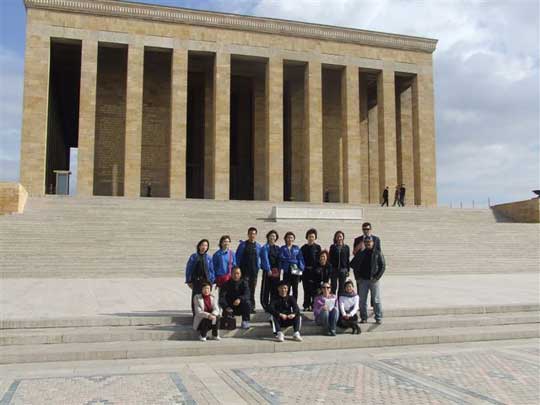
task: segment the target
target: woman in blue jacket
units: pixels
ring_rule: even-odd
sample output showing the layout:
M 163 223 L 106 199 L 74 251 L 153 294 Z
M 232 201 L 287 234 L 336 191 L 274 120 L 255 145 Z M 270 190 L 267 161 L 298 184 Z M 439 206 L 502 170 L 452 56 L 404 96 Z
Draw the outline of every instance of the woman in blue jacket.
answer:
M 219 249 L 214 254 L 212 258 L 214 272 L 216 285 L 220 288 L 224 284 L 231 278 L 231 273 L 233 268 L 236 267 L 236 260 L 235 253 L 230 249 L 231 239 L 229 235 L 223 235 L 219 241 Z
M 292 294 L 297 301 L 298 297 L 298 284 L 301 280 L 301 276 L 304 269 L 304 262 L 302 253 L 299 247 L 293 244 L 295 238 L 295 234 L 289 231 L 285 235 L 284 239 L 286 244 L 280 248 L 280 267 L 283 271 L 284 276 L 283 277 L 284 281 L 289 285 L 289 290 L 292 290 Z
M 192 312 L 194 312 L 193 301 L 194 296 L 202 293 L 202 285 L 206 283 L 214 284 L 215 278 L 212 260 L 208 254 L 209 242 L 207 239 L 203 239 L 196 245 L 196 252 L 191 255 L 187 263 L 185 274 L 185 281 L 186 283 L 192 291 L 191 299 L 192 305 Z
M 261 265 L 263 272 L 261 288 L 261 305 L 266 310 L 268 309 L 271 299 L 278 295 L 277 288 L 280 282 L 281 273 L 280 260 L 280 247 L 276 243 L 279 238 L 277 231 L 271 230 L 266 235 L 267 243 L 262 247 L 260 255 L 261 257 Z

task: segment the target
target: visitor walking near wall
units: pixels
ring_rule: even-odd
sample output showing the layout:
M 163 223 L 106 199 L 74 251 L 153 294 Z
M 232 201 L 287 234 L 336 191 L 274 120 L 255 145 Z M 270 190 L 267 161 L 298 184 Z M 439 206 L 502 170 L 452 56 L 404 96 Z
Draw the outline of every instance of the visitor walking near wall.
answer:
M 344 284 L 349 274 L 350 251 L 349 246 L 344 243 L 345 235 L 342 231 L 336 231 L 334 235 L 332 246 L 330 248 L 330 261 L 332 268 L 331 279 L 332 293 L 334 294 L 343 292 Z
M 215 281 L 212 259 L 208 254 L 209 242 L 207 239 L 201 239 L 196 246 L 196 252 L 191 255 L 187 262 L 185 274 L 185 281 L 186 283 L 192 291 L 191 297 L 192 305 L 192 311 L 194 314 L 193 300 L 194 296 L 201 293 L 203 283 L 213 284 Z
M 383 202 L 382 201 L 381 207 L 386 205 L 388 208 L 389 200 L 389 188 L 390 187 L 386 186 L 382 194 L 382 198 Z
M 313 307 L 313 299 L 316 288 L 320 286 L 315 284 L 314 277 L 314 271 L 319 262 L 319 256 L 321 252 L 321 246 L 315 242 L 317 238 L 317 233 L 316 229 L 312 228 L 306 232 L 306 237 L 307 243 L 303 245 L 301 249 L 305 267 L 302 277 L 302 282 L 304 294 L 303 305 L 303 311 L 311 311 Z
M 280 267 L 283 271 L 283 276 L 284 280 L 288 285 L 296 301 L 298 300 L 298 285 L 301 279 L 304 269 L 304 262 L 302 253 L 299 247 L 293 244 L 295 238 L 295 234 L 289 231 L 284 236 L 285 244 L 280 249 Z
M 261 261 L 261 265 L 263 272 L 261 288 L 261 305 L 266 312 L 271 299 L 277 295 L 277 287 L 281 280 L 281 272 L 279 254 L 280 256 L 280 248 L 276 243 L 279 238 L 277 231 L 271 230 L 266 235 L 267 243 L 262 247 L 260 257 Z
M 261 245 L 256 241 L 257 233 L 257 229 L 253 227 L 250 227 L 247 233 L 248 239 L 244 241 L 240 241 L 236 254 L 236 263 L 241 269 L 243 278 L 247 280 L 250 292 L 251 313 L 255 313 L 256 304 L 255 301 L 255 289 L 256 291 L 258 273 L 261 266 L 260 254 L 261 250 Z

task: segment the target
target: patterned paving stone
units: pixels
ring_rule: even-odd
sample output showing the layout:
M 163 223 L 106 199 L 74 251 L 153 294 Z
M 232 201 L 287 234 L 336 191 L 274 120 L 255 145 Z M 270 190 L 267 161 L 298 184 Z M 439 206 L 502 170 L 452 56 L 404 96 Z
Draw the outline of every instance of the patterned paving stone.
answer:
M 57 404 L 98 405 L 119 405 L 152 404 L 158 405 L 185 404 L 194 404 L 195 402 L 187 391 L 180 376 L 176 373 L 157 373 L 155 374 L 104 375 L 84 377 L 54 378 L 36 378 L 15 380 L 0 401 L 0 405 Z
M 483 402 L 499 404 L 540 404 L 540 365 L 536 362 L 514 357 L 509 353 L 495 350 L 490 352 L 482 351 L 442 355 L 414 357 L 415 356 L 381 360 L 385 364 L 406 372 L 411 373 L 430 381 L 441 385 Z
M 378 404 L 446 404 L 457 400 L 426 386 L 396 374 L 391 374 L 363 363 L 354 363 L 346 364 L 331 363 L 327 364 L 313 364 L 273 367 L 236 369 L 232 371 L 250 388 L 255 391 L 270 404 L 308 404 L 319 403 L 332 404 L 355 403 Z

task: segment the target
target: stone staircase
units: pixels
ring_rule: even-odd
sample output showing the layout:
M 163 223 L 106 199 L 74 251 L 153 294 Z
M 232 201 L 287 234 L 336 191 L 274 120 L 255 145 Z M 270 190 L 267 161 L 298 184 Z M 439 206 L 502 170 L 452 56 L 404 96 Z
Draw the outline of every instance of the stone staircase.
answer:
M 436 308 L 398 309 L 386 311 L 383 325 L 376 325 L 371 318 L 368 324 L 361 324 L 362 333 L 359 337 L 338 329 L 338 337 L 328 337 L 324 335 L 322 329 L 314 324 L 311 313 L 305 313 L 302 329 L 304 343 L 287 340 L 284 344 L 273 341 L 267 314 L 259 312 L 255 315 L 249 330 L 221 331 L 222 342 L 199 342 L 191 326 L 191 315 L 185 312 L 171 313 L 136 313 L 72 319 L 53 319 L 5 320 L 0 323 L 0 364 L 61 361 L 103 360 L 136 358 L 209 355 L 216 354 L 265 353 L 312 350 L 328 350 L 388 346 L 467 342 L 476 341 L 536 338 L 540 337 L 540 304 L 523 304 L 500 306 L 471 306 Z M 285 333 L 290 337 L 293 331 L 289 330 Z
M 296 220 L 272 222 L 268 219 L 273 203 L 250 201 L 178 200 L 152 198 L 135 199 L 104 197 L 81 198 L 50 196 L 39 198 L 29 198 L 25 214 L 0 216 L 0 277 L 132 277 L 177 276 L 182 273 L 188 257 L 199 239 L 208 238 L 214 252 L 220 235 L 229 234 L 235 247 L 250 225 L 259 228 L 259 241 L 263 242 L 267 231 L 274 228 L 282 235 L 289 230 L 296 232 L 298 245 L 304 243 L 305 230 L 312 226 L 319 230 L 319 244 L 329 247 L 335 229 L 344 230 L 348 244 L 360 233 L 362 221 L 316 220 Z M 396 274 L 419 273 L 469 273 L 539 271 L 540 226 L 536 224 L 520 224 L 497 221 L 489 209 L 421 208 L 417 207 L 389 208 L 368 205 L 364 207 L 364 219 L 373 223 L 375 233 L 381 237 L 389 271 Z M 325 207 L 339 209 L 340 204 L 323 204 L 295 203 L 295 206 Z

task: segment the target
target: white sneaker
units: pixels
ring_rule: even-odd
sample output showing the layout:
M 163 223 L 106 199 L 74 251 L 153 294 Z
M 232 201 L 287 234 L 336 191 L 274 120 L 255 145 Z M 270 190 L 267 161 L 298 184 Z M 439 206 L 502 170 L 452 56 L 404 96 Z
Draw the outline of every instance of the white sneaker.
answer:
M 304 341 L 303 340 L 303 339 L 300 334 L 299 332 L 294 332 L 293 336 L 293 340 L 300 342 Z
M 213 336 L 213 335 L 209 337 L 210 340 L 221 341 L 221 340 L 220 336 Z
M 202 336 L 199 335 L 199 340 L 201 341 L 205 341 L 208 339 L 206 337 Z
M 247 321 L 242 321 L 241 324 L 241 328 L 244 329 L 249 329 L 250 327 L 250 323 Z
M 277 341 L 280 342 L 284 342 L 284 336 L 283 332 L 278 332 L 276 338 Z

